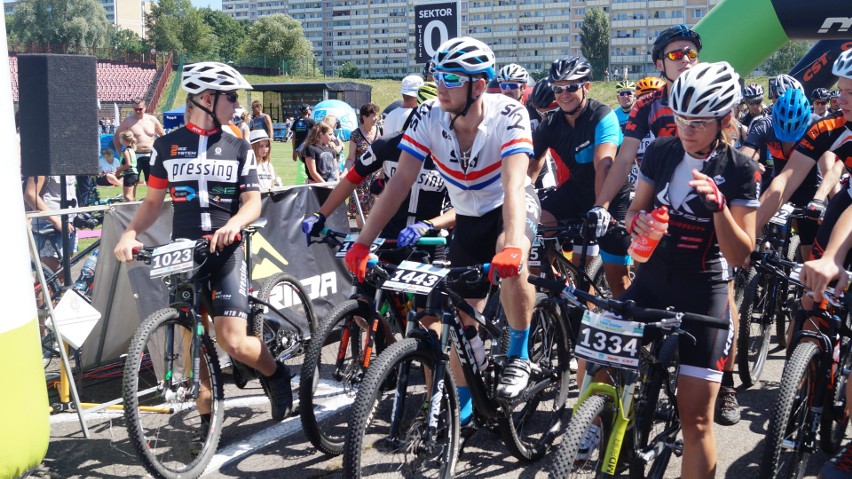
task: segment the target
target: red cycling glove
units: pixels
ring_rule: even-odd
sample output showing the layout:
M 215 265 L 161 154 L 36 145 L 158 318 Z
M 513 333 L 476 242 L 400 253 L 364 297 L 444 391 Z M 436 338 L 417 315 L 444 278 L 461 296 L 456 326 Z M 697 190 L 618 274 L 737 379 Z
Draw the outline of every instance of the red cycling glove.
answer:
M 514 247 L 505 247 L 503 250 L 495 255 L 492 260 L 489 273 L 489 279 L 492 283 L 496 283 L 496 277 L 503 278 L 518 276 L 521 270 L 522 252 L 520 248 Z
M 358 282 L 363 282 L 366 275 L 367 264 L 370 258 L 369 246 L 359 243 L 354 243 L 345 256 L 345 262 L 347 269 L 355 275 Z

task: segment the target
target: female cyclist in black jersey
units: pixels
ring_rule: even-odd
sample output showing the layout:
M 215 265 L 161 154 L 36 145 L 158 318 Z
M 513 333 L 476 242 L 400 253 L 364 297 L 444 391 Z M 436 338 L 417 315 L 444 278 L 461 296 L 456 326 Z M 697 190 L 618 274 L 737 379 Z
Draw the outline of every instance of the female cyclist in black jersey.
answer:
M 741 96 L 738 75 L 727 62 L 697 64 L 678 77 L 671 90 L 670 104 L 675 116 L 679 136 L 657 139 L 648 147 L 641 167 L 635 197 L 627 213 L 626 221 L 634 237 L 647 234 L 652 219 L 648 212 L 663 205 L 669 208 L 670 220 L 667 233 L 647 262 L 639 267 L 634 282 L 621 299 L 631 299 L 641 306 L 682 310 L 731 320 L 727 284 L 731 276 L 731 267 L 744 263 L 754 244 L 755 215 L 760 177 L 756 164 L 735 150 L 727 132 Z M 681 476 L 691 478 L 713 478 L 716 470 L 716 448 L 713 430 L 714 406 L 734 336 L 733 325 L 727 330 L 694 327 L 687 322 L 684 328 L 696 338 L 695 344 L 683 337 L 679 353 L 681 365 L 678 380 L 678 407 L 683 426 L 684 451 Z

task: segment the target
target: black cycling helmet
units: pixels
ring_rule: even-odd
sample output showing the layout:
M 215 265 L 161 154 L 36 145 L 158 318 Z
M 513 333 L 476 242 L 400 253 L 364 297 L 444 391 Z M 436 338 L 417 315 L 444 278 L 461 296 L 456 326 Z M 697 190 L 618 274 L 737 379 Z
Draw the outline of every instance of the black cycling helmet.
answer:
M 817 88 L 812 91 L 811 98 L 812 101 L 828 101 L 830 97 L 830 93 L 827 89 L 823 88 Z
M 764 96 L 764 89 L 761 85 L 752 83 L 746 86 L 743 90 L 742 95 L 745 100 L 762 100 Z
M 300 105 L 299 104 L 298 111 L 300 114 L 304 114 L 308 112 L 311 108 L 309 104 L 304 103 Z
M 701 39 L 699 34 L 684 24 L 679 24 L 662 31 L 654 42 L 652 49 L 652 60 L 654 61 L 662 59 L 665 48 L 671 43 L 678 40 L 687 40 L 694 43 L 698 52 L 702 49 Z
M 531 105 L 538 110 L 550 110 L 557 107 L 555 96 L 551 87 L 551 83 L 548 78 L 541 78 L 535 85 L 528 99 Z
M 569 81 L 576 82 L 584 80 L 590 80 L 592 72 L 590 63 L 583 57 L 577 56 L 566 58 L 560 58 L 554 61 L 550 67 L 548 80 L 552 83 L 559 81 Z
M 434 60 L 430 59 L 425 63 L 422 74 L 423 78 L 426 79 L 430 77 L 434 77 L 435 69 L 435 64 Z

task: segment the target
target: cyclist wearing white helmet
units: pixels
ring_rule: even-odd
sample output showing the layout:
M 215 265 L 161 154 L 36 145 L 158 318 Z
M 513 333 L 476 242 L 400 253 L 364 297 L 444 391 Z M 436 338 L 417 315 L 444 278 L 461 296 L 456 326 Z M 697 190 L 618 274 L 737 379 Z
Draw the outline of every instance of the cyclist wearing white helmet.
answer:
M 442 43 L 434 57 L 438 98 L 422 103 L 400 142 L 401 153 L 396 173 L 386 185 L 357 241 L 346 255 L 346 265 L 359 279 L 364 277 L 369 254 L 369 245 L 396 211 L 416 180 L 423 162 L 430 154 L 445 181 L 451 202 L 456 211 L 456 226 L 448 257 L 455 267 L 491 262 L 490 279 L 503 278 L 500 297 L 508 318 L 510 339 L 507 364 L 496 393 L 503 398 L 515 398 L 527 388 L 531 370 L 528 347 L 529 327 L 535 290 L 521 277 L 538 223 L 540 206 L 527 174 L 532 147 L 529 120 L 525 106 L 507 96 L 485 94 L 489 81 L 494 78 L 494 55 L 488 46 L 471 37 L 458 37 Z M 458 383 L 462 425 L 472 418 L 472 402 L 457 360 L 454 353 L 450 361 Z M 487 287 L 460 288 L 459 293 L 481 310 Z M 462 318 L 467 327 L 477 324 L 470 318 Z
M 677 404 L 683 427 L 683 458 L 681 478 L 711 478 L 716 472 L 716 443 L 713 430 L 714 406 L 734 336 L 728 286 L 732 266 L 740 265 L 746 260 L 754 245 L 754 221 L 760 177 L 754 162 L 737 152 L 727 132 L 741 98 L 740 78 L 727 62 L 699 64 L 686 71 L 672 84 L 670 101 L 678 131 L 678 137 L 657 138 L 647 149 L 641 166 L 636 194 L 626 216 L 632 236 L 643 236 L 649 233 L 650 211 L 665 205 L 669 210 L 670 220 L 665 240 L 659 244 L 648 261 L 639 268 L 631 286 L 620 299 L 636 301 L 637 305 L 654 308 L 666 307 L 726 319 L 730 325 L 728 330 L 697 327 L 686 322 L 684 328 L 697 339 L 694 343 L 679 349 L 680 371 L 678 377 Z
M 217 342 L 231 357 L 259 371 L 264 388 L 271 399 L 272 419 L 280 421 L 288 414 L 293 402 L 289 372 L 284 364 L 276 361 L 261 340 L 247 333 L 248 299 L 244 277 L 246 266 L 239 236 L 241 228 L 260 217 L 261 203 L 254 153 L 246 140 L 222 131 L 239 106 L 238 91 L 253 88 L 233 67 L 218 62 L 202 62 L 185 66 L 181 78 L 183 89 L 188 92 L 186 103 L 186 125 L 155 140 L 151 162 L 151 174 L 145 199 L 115 248 L 115 255 L 120 262 L 133 261 L 133 248 L 143 245 L 136 239 L 157 220 L 167 192 L 173 200 L 172 238 L 199 239 L 206 235 L 212 235 L 210 242 L 211 255 L 202 267 L 210 276 L 211 290 L 217 292 L 212 301 L 212 312 Z M 209 424 L 210 396 L 208 383 L 205 391 L 197 401 L 197 407 Z
M 504 66 L 498 71 L 497 78 L 500 87 L 501 93 L 520 102 L 522 99 L 529 79 L 529 75 L 526 69 L 519 65 L 513 63 Z

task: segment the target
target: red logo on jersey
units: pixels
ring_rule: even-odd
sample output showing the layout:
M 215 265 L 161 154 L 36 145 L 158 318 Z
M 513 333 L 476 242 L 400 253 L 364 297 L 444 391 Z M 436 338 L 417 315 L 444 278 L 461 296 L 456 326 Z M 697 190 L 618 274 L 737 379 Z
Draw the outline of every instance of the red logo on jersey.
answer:
M 178 145 L 171 145 L 170 152 L 170 156 L 176 156 L 179 148 Z

